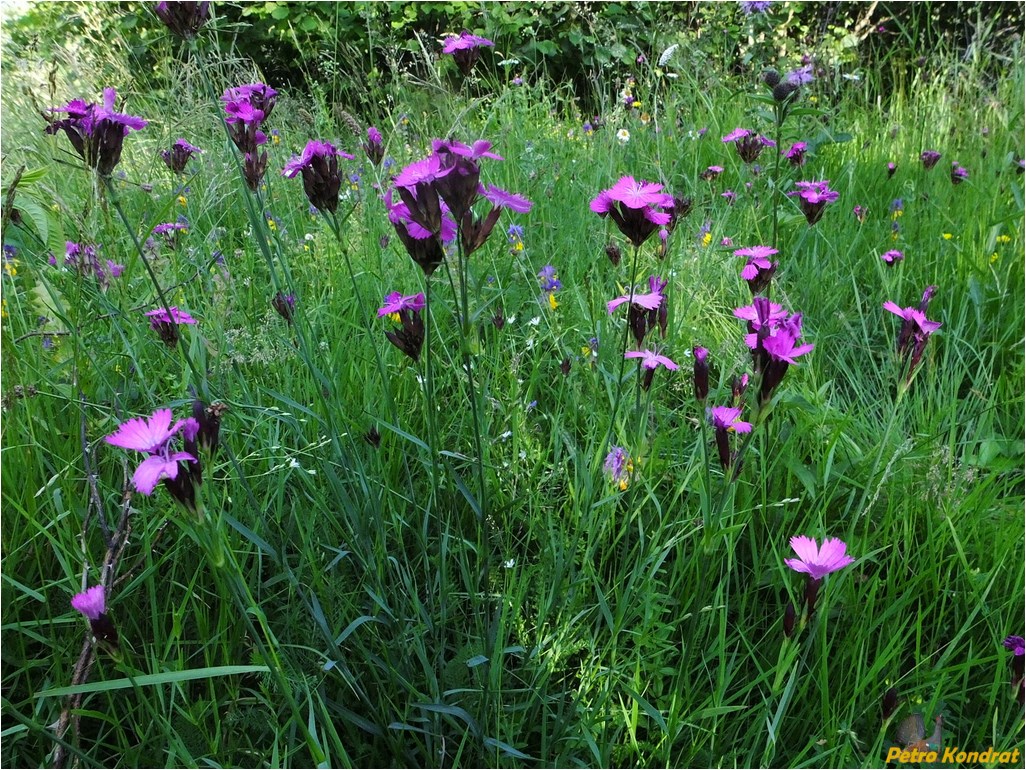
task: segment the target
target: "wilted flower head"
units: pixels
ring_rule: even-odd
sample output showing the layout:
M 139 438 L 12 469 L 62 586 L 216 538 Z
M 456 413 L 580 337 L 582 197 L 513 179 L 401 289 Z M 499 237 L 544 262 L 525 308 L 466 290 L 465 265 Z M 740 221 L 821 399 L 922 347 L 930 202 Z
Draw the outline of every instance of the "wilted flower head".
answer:
M 926 150 L 921 153 L 920 157 L 924 167 L 927 170 L 932 169 L 942 157 L 940 153 L 933 150 Z
M 442 52 L 453 56 L 455 61 L 461 72 L 465 77 L 469 75 L 480 55 L 480 48 L 494 46 L 494 42 L 486 38 L 474 35 L 464 29 L 457 35 L 451 35 L 446 38 L 443 44 Z
M 709 376 L 708 355 L 709 351 L 703 347 L 693 347 L 694 362 L 693 371 L 693 387 L 696 400 L 704 402 L 708 395 L 709 387 Z
M 290 179 L 301 173 L 303 178 L 304 190 L 311 204 L 319 210 L 334 213 L 338 206 L 338 198 L 341 181 L 338 168 L 338 157 L 353 160 L 354 156 L 339 150 L 329 143 L 324 141 L 312 140 L 306 145 L 301 156 L 294 156 L 285 165 L 282 175 Z
M 106 88 L 103 92 L 103 105 L 77 99 L 60 108 L 54 108 L 50 112 L 64 112 L 69 115 L 66 119 L 51 122 L 45 129 L 46 134 L 56 134 L 60 129 L 64 131 L 79 156 L 102 177 L 109 177 L 120 160 L 125 136 L 132 130 L 140 130 L 149 123 L 143 119 L 114 111 L 117 95 L 114 88 Z
M 957 162 L 953 162 L 950 177 L 953 185 L 957 185 L 969 178 L 969 172 L 964 167 L 960 166 Z
M 673 196 L 663 192 L 663 185 L 635 179 L 629 176 L 624 176 L 612 187 L 599 193 L 591 202 L 590 209 L 602 217 L 610 216 L 620 230 L 636 247 L 640 247 L 656 230 L 670 223 L 670 216 L 664 209 L 674 206 Z
M 258 148 L 267 142 L 267 137 L 260 127 L 265 119 L 270 115 L 276 103 L 277 91 L 264 83 L 254 83 L 227 89 L 222 97 L 227 115 L 225 119 L 230 137 L 243 156 L 243 174 L 249 188 L 254 191 L 258 190 L 263 180 L 269 158 L 266 151 Z
M 154 9 L 155 14 L 172 32 L 185 39 L 195 37 L 201 27 L 210 19 L 209 2 L 197 2 L 185 0 L 175 2 L 158 2 Z
M 776 143 L 772 140 L 756 134 L 748 129 L 737 128 L 722 138 L 723 143 L 733 143 L 739 156 L 743 162 L 749 164 L 755 162 L 765 147 L 775 147 Z
M 800 181 L 795 183 L 796 190 L 787 195 L 799 197 L 799 205 L 805 216 L 810 226 L 816 224 L 821 218 L 826 204 L 839 200 L 839 193 L 829 189 L 829 180 L 823 181 Z
M 790 545 L 799 558 L 795 559 L 785 559 L 785 565 L 798 572 L 808 574 L 812 580 L 820 580 L 826 575 L 844 568 L 854 562 L 853 558 L 846 554 L 846 544 L 838 538 L 827 538 L 820 547 L 815 539 L 804 536 L 798 536 L 790 538 Z
M 860 224 L 864 223 L 868 213 L 868 209 L 860 205 L 856 205 L 853 209 L 853 214 L 857 220 Z
M 82 275 L 93 275 L 101 289 L 105 290 L 109 285 L 111 279 L 120 277 L 124 270 L 124 266 L 109 260 L 100 261 L 99 253 L 100 245 L 79 244 L 68 240 L 66 244 L 66 253 L 64 264 L 67 268 L 72 268 Z M 56 264 L 56 259 L 52 258 L 51 264 Z
M 716 165 L 711 165 L 699 174 L 699 178 L 705 181 L 712 181 L 725 171 L 723 167 Z
M 170 150 L 161 150 L 160 156 L 171 171 L 176 174 L 183 173 L 186 165 L 192 156 L 202 152 L 200 149 L 192 145 L 182 138 L 179 138 L 174 144 Z

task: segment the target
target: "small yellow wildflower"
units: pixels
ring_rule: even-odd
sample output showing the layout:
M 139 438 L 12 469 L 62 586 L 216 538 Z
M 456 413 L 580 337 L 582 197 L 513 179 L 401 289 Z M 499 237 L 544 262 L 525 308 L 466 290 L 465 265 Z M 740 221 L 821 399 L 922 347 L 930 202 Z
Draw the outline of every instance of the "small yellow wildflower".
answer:
M 950 240 L 954 237 L 952 233 L 943 233 L 941 237 L 945 240 Z
M 812 94 L 809 98 L 810 103 L 814 104 L 818 103 L 818 97 Z
M 57 203 L 53 203 L 50 208 L 52 212 L 58 213 L 60 210 L 60 205 Z
M 999 258 L 999 256 L 997 252 L 995 252 L 990 256 L 989 260 L 990 264 L 993 264 L 997 262 Z
M 280 144 L 281 140 L 279 135 L 276 134 L 272 134 L 272 143 L 276 145 Z
M 274 220 L 269 218 L 267 221 L 268 228 L 273 232 L 277 231 L 277 225 Z
M 0 318 L 7 318 L 8 316 L 7 303 L 5 299 L 0 302 Z
M 187 198 L 183 195 L 179 195 L 176 200 L 179 205 L 183 207 L 187 206 Z
M 702 242 L 702 246 L 707 247 L 712 243 L 712 237 L 711 232 L 707 232 L 703 235 Z
M 551 309 L 554 310 L 559 306 L 557 301 L 555 297 L 555 293 L 549 293 L 548 298 L 549 304 Z
M 17 267 L 18 261 L 16 260 L 4 261 L 4 269 L 7 274 L 12 277 L 17 276 Z
M 1006 244 L 1011 242 L 1011 237 L 1006 234 L 1003 234 L 997 237 L 996 242 L 1000 244 Z
M 401 319 L 399 313 L 390 313 L 387 317 L 395 323 L 401 323 Z

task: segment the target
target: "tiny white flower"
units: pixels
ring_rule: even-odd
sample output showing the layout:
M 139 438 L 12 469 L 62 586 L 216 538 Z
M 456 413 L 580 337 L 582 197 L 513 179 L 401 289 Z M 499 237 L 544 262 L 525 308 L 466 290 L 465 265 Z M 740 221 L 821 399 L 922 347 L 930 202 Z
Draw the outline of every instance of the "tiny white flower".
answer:
M 503 565 L 505 569 L 511 569 L 515 567 L 515 559 L 511 558 L 511 559 L 504 561 Z
M 290 468 L 301 468 L 301 466 L 299 462 L 296 458 L 290 458 Z
M 315 237 L 312 233 L 307 233 L 304 235 L 304 239 L 309 242 L 309 241 L 313 241 Z
M 527 323 L 531 326 L 537 326 L 540 324 L 541 318 L 540 316 L 537 316 L 533 318 Z
M 622 144 L 628 143 L 630 139 L 630 133 L 626 128 L 622 128 L 616 132 L 616 136 L 617 140 Z
M 508 430 L 501 434 L 500 433 L 499 439 L 503 441 L 504 441 L 508 439 L 513 435 L 511 430 Z

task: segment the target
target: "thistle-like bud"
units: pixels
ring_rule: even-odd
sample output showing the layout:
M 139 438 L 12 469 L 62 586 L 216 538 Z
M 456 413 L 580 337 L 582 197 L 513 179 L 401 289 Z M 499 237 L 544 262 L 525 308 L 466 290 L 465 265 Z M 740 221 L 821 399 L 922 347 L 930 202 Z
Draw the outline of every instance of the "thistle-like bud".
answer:
M 771 68 L 766 70 L 762 74 L 762 80 L 765 85 L 771 89 L 776 87 L 781 81 L 780 73 L 776 70 Z
M 693 349 L 694 359 L 694 366 L 693 379 L 695 398 L 701 402 L 707 398 L 709 389 L 709 371 L 707 358 L 709 351 L 702 347 L 696 347 Z
M 775 101 L 782 102 L 789 98 L 798 90 L 798 86 L 786 81 L 780 82 L 772 88 L 772 94 Z

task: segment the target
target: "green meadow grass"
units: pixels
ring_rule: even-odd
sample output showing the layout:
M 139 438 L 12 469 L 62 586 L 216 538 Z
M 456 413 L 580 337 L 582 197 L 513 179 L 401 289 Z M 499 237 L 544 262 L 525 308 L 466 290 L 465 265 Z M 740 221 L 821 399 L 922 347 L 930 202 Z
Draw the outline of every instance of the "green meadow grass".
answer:
M 803 315 L 805 339 L 817 347 L 784 377 L 768 421 L 753 434 L 737 481 L 724 478 L 690 382 L 692 346 L 710 349 L 712 404 L 728 404 L 731 378 L 752 368 L 734 308 L 752 301 L 733 249 L 771 242 L 772 151 L 755 177 L 720 138 L 739 125 L 770 132 L 756 77 L 639 66 L 639 111 L 617 106 L 615 81 L 603 85 L 603 127 L 587 136 L 571 95 L 543 81 L 458 83 L 449 68 L 399 91 L 376 120 L 396 166 L 388 173 L 367 163 L 339 105 L 285 90 L 265 128 L 275 129 L 262 205 L 252 218 L 215 95 L 259 75 L 209 50 L 203 63 L 170 48 L 164 92 L 145 93 L 65 67 L 49 102 L 40 74 L 22 73 L 42 106 L 98 96 L 111 83 L 151 125 L 128 137 L 114 192 L 130 227 L 61 137 L 47 138 L 14 72 L 4 76 L 4 185 L 22 165 L 31 174 L 14 199 L 32 225 L 7 229 L 19 255 L 3 278 L 3 763 L 12 766 L 46 765 L 56 746 L 86 766 L 881 766 L 902 717 L 944 715 L 944 746 L 1026 748 L 1002 638 L 1023 632 L 1023 188 L 1014 166 L 1022 151 L 1024 73 L 1019 55 L 993 80 L 983 65 L 940 51 L 921 70 L 813 84 L 780 138 L 813 146 L 803 170 L 781 166 L 781 185 L 827 178 L 842 197 L 810 228 L 791 198 L 781 198 L 774 300 Z M 505 161 L 482 161 L 482 180 L 531 198 L 531 213 L 504 217 L 469 265 L 470 337 L 464 342 L 447 268 L 433 276 L 430 341 L 436 399 L 434 460 L 419 367 L 388 344 L 375 311 L 386 292 L 421 292 L 425 280 L 392 231 L 375 185 L 430 150 L 431 138 L 489 139 Z M 631 366 L 613 424 L 624 320 L 604 307 L 631 284 L 632 250 L 588 202 L 624 174 L 659 181 L 695 201 L 660 262 L 651 241 L 639 253 L 637 278 L 668 277 L 669 329 L 661 350 L 682 365 L 638 397 Z M 203 521 L 177 506 L 165 490 L 126 496 L 137 457 L 102 442 L 123 421 L 167 406 L 187 416 L 194 390 L 226 404 L 220 453 L 205 466 Z M 360 181 L 343 186 L 340 237 L 309 211 L 300 181 L 281 178 L 282 165 L 311 138 L 329 139 L 358 157 L 342 165 Z M 125 515 L 131 532 L 111 571 L 108 609 L 122 639 L 120 654 L 99 650 L 84 683 L 69 691 L 88 632 L 69 598 L 101 577 L 106 538 Z M 843 538 L 856 563 L 824 580 L 816 614 L 787 641 L 782 624 L 787 601 L 800 602 L 805 584 L 783 563 L 793 535 Z M 164 347 L 141 314 L 160 303 L 132 239 L 183 214 L 190 224 L 173 249 L 162 244 L 152 264 L 170 300 L 200 319 L 184 331 L 184 349 Z M 908 390 L 894 346 L 900 323 L 881 304 L 915 305 L 927 284 L 939 287 L 927 314 L 941 323 Z M 102 244 L 101 256 L 127 265 L 109 289 L 46 264 L 49 248 L 62 258 L 64 240 Z M 479 395 L 487 514 L 482 520 L 474 422 L 462 351 L 471 358 Z M 205 150 L 174 180 L 155 153 L 181 136 Z M 631 483 L 621 491 L 600 469 L 614 443 L 635 458 Z M 538 270 L 551 263 L 562 281 L 555 310 L 539 300 Z M 294 329 L 270 308 L 276 285 L 298 296 Z M 903 700 L 896 717 L 882 723 L 881 698 L 894 685 Z M 918 154 L 929 147 L 944 153 L 938 167 L 924 172 Z M 77 731 L 57 725 L 72 693 Z M 505 229 L 522 225 L 524 250 L 511 249 Z M 969 181 L 951 185 L 950 162 L 969 168 Z M 895 247 L 906 259 L 889 270 L 878 256 Z M 726 168 L 713 184 L 697 178 L 712 163 Z M 610 241 L 624 247 L 618 268 L 603 253 Z M 363 440 L 372 427 L 382 434 L 379 448 Z M 711 222 L 709 246 L 696 236 Z

